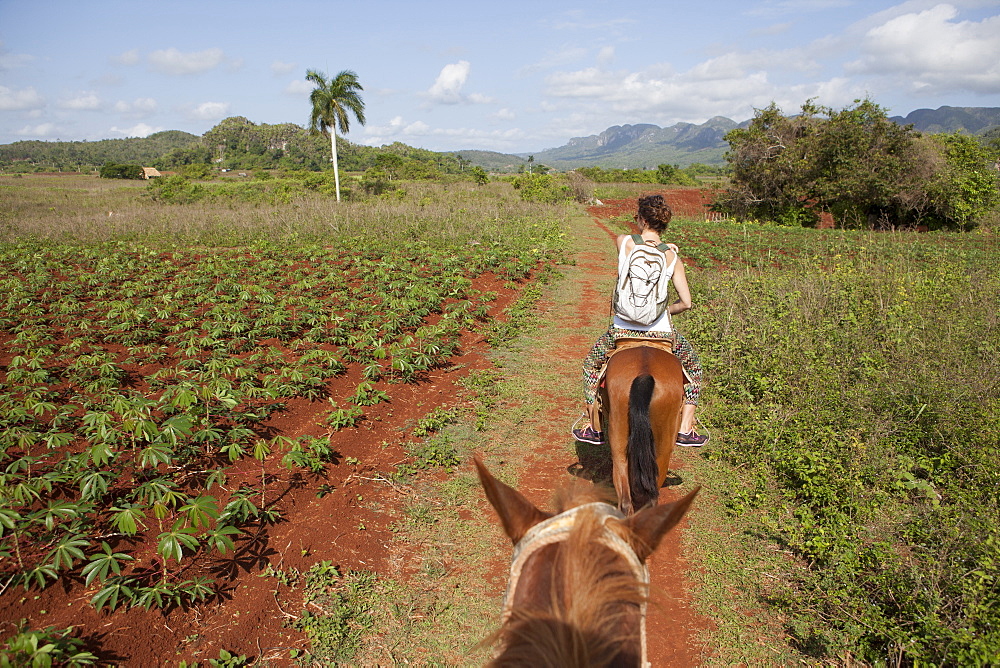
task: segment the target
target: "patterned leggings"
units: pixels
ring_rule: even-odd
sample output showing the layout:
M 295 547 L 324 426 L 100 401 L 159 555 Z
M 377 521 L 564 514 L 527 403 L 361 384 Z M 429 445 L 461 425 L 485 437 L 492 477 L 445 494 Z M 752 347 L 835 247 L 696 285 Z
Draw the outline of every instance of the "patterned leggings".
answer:
M 583 374 L 585 401 L 589 405 L 595 402 L 598 383 L 598 376 L 614 346 L 616 338 L 644 338 L 673 339 L 673 351 L 680 361 L 691 381 L 684 386 L 685 404 L 697 405 L 700 392 L 703 373 L 699 358 L 690 344 L 679 332 L 639 332 L 617 328 L 611 325 L 605 333 L 597 340 L 583 365 Z

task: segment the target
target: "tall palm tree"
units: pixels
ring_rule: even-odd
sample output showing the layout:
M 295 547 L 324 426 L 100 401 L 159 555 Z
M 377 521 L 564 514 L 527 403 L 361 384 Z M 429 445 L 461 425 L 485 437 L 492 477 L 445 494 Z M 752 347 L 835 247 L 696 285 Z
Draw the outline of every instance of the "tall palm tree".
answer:
M 345 135 L 349 130 L 349 117 L 348 112 L 352 112 L 361 125 L 365 124 L 364 103 L 359 94 L 363 89 L 355 72 L 345 69 L 328 81 L 324 73 L 309 69 L 306 74 L 306 79 L 316 85 L 309 96 L 312 107 L 309 131 L 331 137 L 332 161 L 334 166 L 337 201 L 340 202 L 340 187 L 336 140 L 338 128 Z

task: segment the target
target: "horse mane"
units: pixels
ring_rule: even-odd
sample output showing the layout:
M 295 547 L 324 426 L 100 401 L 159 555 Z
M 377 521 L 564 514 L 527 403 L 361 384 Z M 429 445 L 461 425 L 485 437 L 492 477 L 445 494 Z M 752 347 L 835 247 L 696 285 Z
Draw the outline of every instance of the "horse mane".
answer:
M 645 585 L 638 581 L 623 558 L 597 540 L 606 527 L 596 513 L 582 512 L 565 541 L 541 548 L 534 566 L 551 568 L 551 610 L 541 610 L 520 606 L 513 607 L 505 625 L 483 643 L 490 645 L 500 640 L 502 649 L 489 666 L 581 666 L 638 665 L 641 654 L 638 625 L 640 606 L 646 599 Z M 560 513 L 571 508 L 596 501 L 613 503 L 613 492 L 592 485 L 578 486 L 557 492 L 555 505 Z

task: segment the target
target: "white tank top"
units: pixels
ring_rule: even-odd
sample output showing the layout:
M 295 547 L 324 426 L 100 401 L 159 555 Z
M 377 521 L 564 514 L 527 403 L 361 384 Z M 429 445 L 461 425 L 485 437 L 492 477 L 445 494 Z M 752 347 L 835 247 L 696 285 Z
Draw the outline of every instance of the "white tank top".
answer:
M 668 308 L 656 321 L 649 325 L 642 325 L 619 318 L 617 314 L 614 315 L 613 323 L 616 328 L 646 332 L 673 332 Z M 629 253 L 631 249 L 628 244 L 631 239 L 627 239 L 620 245 L 618 263 L 619 279 L 623 271 L 627 271 L 627 262 Z M 659 281 L 670 282 L 678 257 L 674 252 L 674 258 L 661 276 Z

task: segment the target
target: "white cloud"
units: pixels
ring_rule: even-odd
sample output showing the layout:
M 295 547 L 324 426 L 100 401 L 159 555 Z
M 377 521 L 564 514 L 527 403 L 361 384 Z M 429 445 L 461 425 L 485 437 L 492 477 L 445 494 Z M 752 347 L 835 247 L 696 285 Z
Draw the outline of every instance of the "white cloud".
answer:
M 136 99 L 132 102 L 128 102 L 120 100 L 115 103 L 114 110 L 123 115 L 141 118 L 151 116 L 157 109 L 157 104 L 156 99 L 145 97 Z
M 223 119 L 229 115 L 230 104 L 223 102 L 205 102 L 190 110 L 189 114 L 193 119 L 211 121 Z
M 466 95 L 462 91 L 471 70 L 471 64 L 467 61 L 462 60 L 456 63 L 450 64 L 443 67 L 432 87 L 425 94 L 432 103 L 453 105 L 454 104 L 488 104 L 496 101 L 492 98 L 480 93 L 473 93 Z
M 492 117 L 498 120 L 505 121 L 513 120 L 517 117 L 514 112 L 507 108 L 502 108 L 492 115 Z
M 307 97 L 315 87 L 314 83 L 304 80 L 297 80 L 292 81 L 285 87 L 284 92 L 289 95 L 297 97 Z
M 511 149 L 515 141 L 524 139 L 525 134 L 520 128 L 497 130 L 484 130 L 472 128 L 435 128 L 422 121 L 407 122 L 400 116 L 395 116 L 384 126 L 365 126 L 364 131 L 366 144 L 372 146 L 384 145 L 396 141 L 407 143 L 432 141 L 436 139 L 445 139 L 453 147 L 460 142 L 469 146 L 499 150 Z
M 475 104 L 490 104 L 496 101 L 494 98 L 478 93 L 472 93 L 466 98 L 468 102 Z
M 292 72 L 296 67 L 296 63 L 288 63 L 280 61 L 275 61 L 270 65 L 270 69 L 273 75 L 278 76 L 283 76 Z
M 16 133 L 18 136 L 44 138 L 47 138 L 56 136 L 58 132 L 58 128 L 52 123 L 43 123 L 35 126 L 27 126 L 23 128 Z
M 0 111 L 20 111 L 36 109 L 44 106 L 45 102 L 43 97 L 37 92 L 35 88 L 30 86 L 20 90 L 14 90 L 0 85 Z
M 792 48 L 780 51 L 767 49 L 760 49 L 749 51 L 737 51 L 724 53 L 693 66 L 689 71 L 691 77 L 698 80 L 712 80 L 737 78 L 749 71 L 762 70 L 772 72 L 784 71 L 793 72 L 812 72 L 819 71 L 820 65 L 813 56 L 815 51 L 823 47 Z
M 99 110 L 104 105 L 98 95 L 91 91 L 83 91 L 70 98 L 62 100 L 58 103 L 58 107 L 71 110 Z
M 591 124 L 597 119 L 610 118 L 616 123 L 646 122 L 667 125 L 682 121 L 698 123 L 719 115 L 736 119 L 751 118 L 754 108 L 761 108 L 773 101 L 796 110 L 807 98 L 816 97 L 821 104 L 834 105 L 849 102 L 865 93 L 844 79 L 820 80 L 802 85 L 780 86 L 772 81 L 764 65 L 769 59 L 762 52 L 755 57 L 741 58 L 741 54 L 729 54 L 705 61 L 684 72 L 677 72 L 668 64 L 656 64 L 640 72 L 615 71 L 594 67 L 551 75 L 546 80 L 547 94 L 555 100 L 542 107 L 550 113 L 563 107 L 591 115 Z
M 848 65 L 847 72 L 886 76 L 907 87 L 934 94 L 960 90 L 969 90 L 983 94 L 1000 94 L 1000 16 L 989 17 L 979 21 L 957 21 L 958 11 L 952 4 L 940 4 L 926 10 L 898 15 L 868 30 L 861 45 L 864 56 Z
M 417 121 L 404 126 L 401 131 L 403 135 L 410 136 L 425 136 L 431 134 L 432 131 L 429 125 L 422 121 Z
M 443 104 L 457 104 L 463 101 L 461 90 L 465 84 L 472 66 L 468 61 L 463 60 L 456 63 L 446 65 L 442 69 L 435 82 L 428 91 L 429 97 L 435 102 Z
M 752 31 L 751 34 L 756 35 L 770 36 L 784 34 L 788 33 L 795 25 L 791 22 L 786 22 L 782 23 L 778 23 Z
M 604 46 L 599 51 L 597 55 L 597 62 L 603 65 L 610 64 L 614 60 L 615 54 L 615 48 L 612 46 Z
M 547 77 L 546 82 L 549 88 L 548 94 L 558 97 L 566 97 L 607 99 L 615 94 L 615 89 L 625 76 L 621 73 L 614 73 L 594 67 L 590 67 L 582 70 L 556 73 Z
M 386 125 L 378 126 L 366 126 L 364 130 L 364 134 L 377 138 L 382 137 L 391 137 L 411 134 L 420 135 L 425 134 L 429 127 L 421 121 L 417 121 L 412 123 L 407 123 L 402 116 L 397 116 L 390 119 Z
M 110 128 L 110 131 L 128 137 L 146 137 L 153 133 L 162 131 L 165 129 L 161 127 L 154 127 L 144 123 L 140 123 L 130 128 L 122 128 L 114 127 Z
M 170 49 L 154 51 L 149 56 L 149 60 L 155 70 L 168 75 L 184 75 L 197 74 L 213 69 L 222 63 L 224 59 L 223 51 L 217 47 L 198 52 L 183 53 L 175 48 Z
M 0 72 L 16 69 L 24 66 L 35 59 L 33 56 L 25 54 L 15 54 L 11 53 L 4 47 L 4 43 L 0 40 Z
M 139 49 L 131 49 L 120 54 L 112 59 L 112 61 L 118 64 L 126 66 L 132 66 L 138 64 L 140 58 Z

